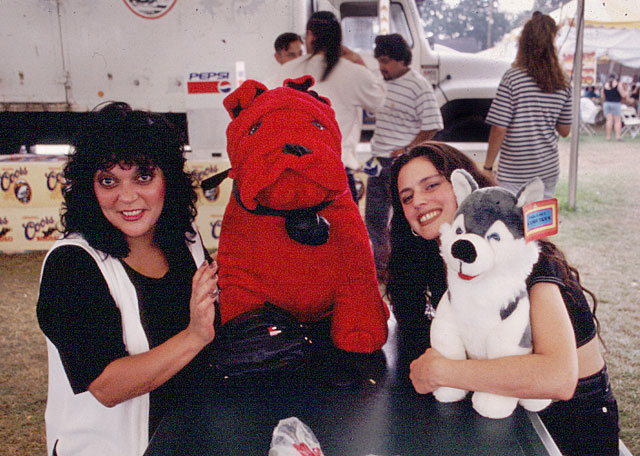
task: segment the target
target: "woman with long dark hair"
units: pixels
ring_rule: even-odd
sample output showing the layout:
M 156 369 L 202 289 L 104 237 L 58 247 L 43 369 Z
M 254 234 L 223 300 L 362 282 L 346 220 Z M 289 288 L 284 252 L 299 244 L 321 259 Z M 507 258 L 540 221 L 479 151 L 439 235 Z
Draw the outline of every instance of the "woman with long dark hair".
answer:
M 144 452 L 151 434 L 164 414 L 206 367 L 203 351 L 214 338 L 215 301 L 217 297 L 217 266 L 208 262 L 208 255 L 194 226 L 196 196 L 191 177 L 184 169 L 183 137 L 164 117 L 131 109 L 126 103 L 108 103 L 90 116 L 64 170 L 65 184 L 62 217 L 64 236 L 56 242 L 46 257 L 43 265 L 37 311 L 39 324 L 46 337 L 49 362 L 49 390 L 45 416 L 48 454 L 139 455 Z
M 308 54 L 283 64 L 274 81 L 279 85 L 287 78 L 295 78 L 309 74 L 316 80 L 312 90 L 329 99 L 336 115 L 336 119 L 342 135 L 342 158 L 347 174 L 352 195 L 357 198 L 353 173 L 361 166 L 356 157 L 356 147 L 360 139 L 361 120 L 360 107 L 373 112 L 383 105 L 385 94 L 384 82 L 365 66 L 359 55 L 342 45 L 342 31 L 340 23 L 334 14 L 328 11 L 319 11 L 312 14 L 306 25 L 305 45 Z
M 486 119 L 491 128 L 484 170 L 487 175 L 492 175 L 494 163 L 500 153 L 496 180 L 499 185 L 515 192 L 532 178 L 539 177 L 544 181 L 544 198 L 553 198 L 559 174 L 559 157 L 557 141 L 557 133 L 566 138 L 570 133 L 572 118 L 570 85 L 559 63 L 554 43 L 557 30 L 556 22 L 549 16 L 536 11 L 523 27 L 519 41 L 517 56 L 511 68 L 505 72 Z
M 396 159 L 391 168 L 391 192 L 393 208 L 391 227 L 391 253 L 388 265 L 388 291 L 398 326 L 400 361 L 410 363 L 410 378 L 417 392 L 424 394 L 443 386 L 523 398 L 549 398 L 557 400 L 539 414 L 562 452 L 569 455 L 618 455 L 618 414 L 616 401 L 611 390 L 605 361 L 600 351 L 595 296 L 581 285 L 578 271 L 568 264 L 562 252 L 552 242 L 540 240 L 541 254 L 527 281 L 531 310 L 531 326 L 534 350 L 532 354 L 484 360 L 449 360 L 428 346 L 430 324 L 439 301 L 447 288 L 445 265 L 439 253 L 439 228 L 444 223 L 452 223 L 457 205 L 450 178 L 454 169 L 466 169 L 483 188 L 491 184 L 466 156 L 445 143 L 426 142 Z M 593 309 L 589 306 L 585 293 L 593 299 Z

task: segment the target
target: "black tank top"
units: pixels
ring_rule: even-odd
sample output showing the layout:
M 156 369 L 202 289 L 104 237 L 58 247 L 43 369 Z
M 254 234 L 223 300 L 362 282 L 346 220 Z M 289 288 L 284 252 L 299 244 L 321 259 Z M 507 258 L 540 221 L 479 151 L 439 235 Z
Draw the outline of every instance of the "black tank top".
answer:
M 609 89 L 604 88 L 605 100 L 605 102 L 621 102 L 621 96 L 618 90 L 617 84 L 616 87 Z

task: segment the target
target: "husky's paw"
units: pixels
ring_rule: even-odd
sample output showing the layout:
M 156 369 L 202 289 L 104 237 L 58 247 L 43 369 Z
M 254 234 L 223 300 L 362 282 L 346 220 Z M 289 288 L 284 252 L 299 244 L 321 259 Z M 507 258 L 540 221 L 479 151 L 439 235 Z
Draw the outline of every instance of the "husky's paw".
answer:
M 436 389 L 433 393 L 436 399 L 440 402 L 456 402 L 461 400 L 465 398 L 467 391 L 460 389 L 453 388 L 447 387 L 443 387 Z
M 548 399 L 520 399 L 519 401 L 520 405 L 527 410 L 534 412 L 538 412 L 544 409 L 551 404 L 552 401 Z
M 472 399 L 473 408 L 481 415 L 488 418 L 497 419 L 505 418 L 511 415 L 518 403 L 518 398 L 514 398 L 481 392 L 474 392 Z

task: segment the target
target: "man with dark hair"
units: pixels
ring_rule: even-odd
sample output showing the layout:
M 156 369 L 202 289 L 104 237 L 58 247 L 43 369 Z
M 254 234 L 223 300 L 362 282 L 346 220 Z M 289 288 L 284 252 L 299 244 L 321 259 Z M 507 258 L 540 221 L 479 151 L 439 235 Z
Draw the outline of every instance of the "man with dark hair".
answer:
M 302 55 L 302 39 L 298 34 L 290 32 L 286 32 L 277 37 L 274 43 L 275 52 L 274 57 L 281 65 Z
M 376 121 L 374 134 L 371 143 L 372 158 L 367 163 L 367 169 L 371 171 L 367 181 L 365 221 L 372 244 L 378 277 L 386 270 L 386 263 L 389 251 L 388 224 L 391 201 L 388 193 L 389 171 L 393 158 L 409 150 L 413 147 L 433 137 L 437 131 L 443 128 L 443 122 L 432 86 L 423 76 L 409 66 L 412 59 L 411 50 L 402 36 L 398 34 L 376 36 L 374 56 L 378 62 L 381 73 L 387 83 L 387 93 L 384 106 L 376 112 Z

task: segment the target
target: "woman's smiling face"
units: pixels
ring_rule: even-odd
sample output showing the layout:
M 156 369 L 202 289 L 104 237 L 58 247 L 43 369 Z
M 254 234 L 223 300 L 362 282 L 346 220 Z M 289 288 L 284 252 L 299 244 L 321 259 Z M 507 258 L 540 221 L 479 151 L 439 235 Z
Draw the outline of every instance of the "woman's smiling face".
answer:
M 439 229 L 442 224 L 452 222 L 457 208 L 457 204 L 451 183 L 443 176 L 426 157 L 416 157 L 407 162 L 399 171 L 397 185 L 400 199 L 405 217 L 415 234 L 419 235 L 425 239 L 430 240 L 439 238 Z
M 94 189 L 98 203 L 105 217 L 113 226 L 121 231 L 129 241 L 134 238 L 152 236 L 157 222 L 164 206 L 165 188 L 165 181 L 163 171 L 158 167 L 146 167 L 135 165 L 130 166 L 118 164 L 107 170 L 99 170 L 94 176 Z

